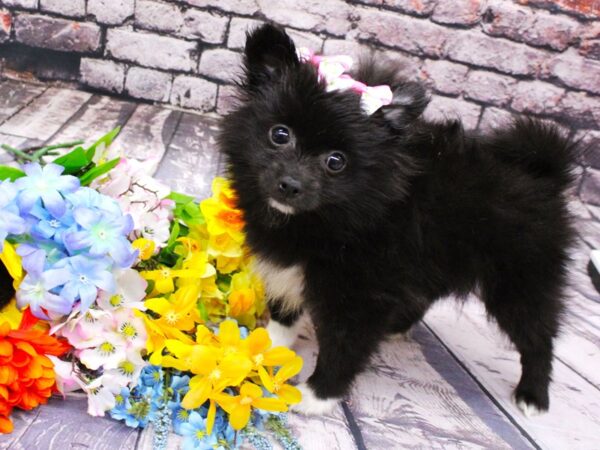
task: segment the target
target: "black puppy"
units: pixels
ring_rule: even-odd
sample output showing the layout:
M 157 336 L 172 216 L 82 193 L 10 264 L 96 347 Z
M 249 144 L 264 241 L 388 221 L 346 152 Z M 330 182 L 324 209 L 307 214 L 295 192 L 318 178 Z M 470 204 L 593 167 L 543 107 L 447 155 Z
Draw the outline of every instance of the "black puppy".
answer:
M 224 119 L 220 140 L 246 222 L 247 240 L 257 258 L 257 270 L 265 280 L 272 319 L 268 327 L 278 343 L 290 344 L 294 340 L 298 319 L 304 310 L 309 311 L 315 326 L 320 350 L 315 371 L 302 388 L 304 399 L 295 409 L 305 413 L 326 413 L 347 393 L 352 382 L 388 333 L 404 332 L 417 322 L 436 299 L 452 294 L 465 296 L 477 288 L 487 309 L 521 353 L 522 375 L 515 392 L 516 402 L 526 414 L 549 408 L 548 387 L 551 373 L 553 345 L 561 320 L 568 248 L 574 236 L 564 192 L 573 179 L 574 147 L 552 126 L 524 118 L 515 121 L 513 125 L 484 137 L 466 134 L 458 121 L 428 122 L 419 118 L 429 100 L 421 86 L 398 78 L 395 71 L 366 61 L 353 76 L 368 85 L 390 84 L 394 93 L 394 101 L 370 116 L 361 111 L 359 94 L 349 91 L 327 92 L 313 65 L 300 62 L 291 39 L 279 28 L 268 24 L 248 35 L 245 51 L 245 76 L 240 85 L 240 106 Z

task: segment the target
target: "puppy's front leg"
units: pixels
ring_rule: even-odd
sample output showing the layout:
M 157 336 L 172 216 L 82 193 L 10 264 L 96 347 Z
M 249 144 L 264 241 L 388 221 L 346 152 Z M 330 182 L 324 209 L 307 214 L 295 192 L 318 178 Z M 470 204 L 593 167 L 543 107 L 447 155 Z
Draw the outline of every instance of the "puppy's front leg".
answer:
M 268 305 L 270 316 L 270 320 L 267 326 L 267 330 L 271 339 L 273 347 L 280 346 L 290 347 L 295 341 L 299 332 L 300 318 L 302 314 L 302 308 L 298 307 L 293 309 L 285 308 L 285 303 L 280 300 L 269 300 Z
M 302 383 L 299 388 L 303 396 L 302 402 L 292 407 L 294 411 L 307 415 L 326 414 L 332 411 L 340 400 L 347 394 L 356 376 L 362 371 L 384 336 L 385 328 L 385 318 L 372 317 L 369 313 L 362 314 L 354 309 L 352 316 L 342 317 L 322 317 L 317 321 L 313 316 L 319 347 L 319 353 L 315 370 L 306 383 Z

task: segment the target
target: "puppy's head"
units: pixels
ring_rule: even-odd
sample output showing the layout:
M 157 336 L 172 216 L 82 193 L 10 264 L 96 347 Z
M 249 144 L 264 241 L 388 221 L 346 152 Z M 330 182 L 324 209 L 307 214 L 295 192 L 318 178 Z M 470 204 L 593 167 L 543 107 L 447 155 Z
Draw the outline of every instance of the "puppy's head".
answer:
M 402 150 L 402 136 L 423 110 L 427 102 L 423 89 L 419 85 L 397 81 L 395 72 L 379 70 L 370 62 L 360 68 L 355 77 L 368 84 L 390 84 L 394 93 L 393 102 L 369 116 L 361 110 L 359 94 L 349 91 L 327 92 L 324 84 L 319 81 L 315 67 L 298 59 L 294 44 L 284 31 L 272 25 L 265 25 L 248 35 L 245 50 L 245 75 L 240 85 L 240 106 L 224 119 L 220 139 L 221 148 L 227 158 L 231 175 L 247 220 L 278 226 L 300 217 L 360 226 L 381 215 L 389 202 L 400 199 L 406 192 L 408 178 L 414 169 L 412 161 Z

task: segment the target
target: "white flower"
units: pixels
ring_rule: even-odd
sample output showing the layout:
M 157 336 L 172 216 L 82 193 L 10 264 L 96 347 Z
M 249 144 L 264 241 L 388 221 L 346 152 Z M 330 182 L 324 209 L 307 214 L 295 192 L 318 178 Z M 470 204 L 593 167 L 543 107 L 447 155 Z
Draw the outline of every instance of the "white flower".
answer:
M 105 311 L 113 311 L 119 307 L 130 308 L 142 310 L 146 309 L 143 302 L 146 292 L 147 283 L 137 271 L 132 269 L 118 269 L 113 272 L 117 287 L 116 294 L 112 295 L 105 292 L 101 292 L 98 298 L 97 303 L 100 308 Z
M 123 387 L 127 386 L 129 380 L 115 372 L 111 371 L 105 373 L 88 384 L 83 387 L 88 396 L 88 414 L 95 416 L 104 416 L 105 412 L 113 408 L 116 404 L 115 395 L 119 393 Z
M 122 376 L 127 378 L 130 384 L 136 384 L 139 377 L 141 371 L 148 363 L 142 359 L 139 351 L 128 351 L 125 359 L 119 362 L 117 368 L 109 371 L 106 373 L 111 373 L 115 371 Z
M 104 331 L 98 345 L 94 347 L 81 350 L 78 355 L 81 363 L 91 370 L 96 370 L 102 367 L 106 370 L 116 368 L 121 360 L 126 359 L 126 341 L 120 335 L 113 331 Z
M 113 313 L 113 317 L 115 322 L 115 327 L 117 332 L 126 343 L 128 348 L 139 351 L 145 348 L 147 337 L 145 325 L 142 319 L 136 316 L 133 310 L 125 308 L 121 308 Z
M 85 384 L 77 374 L 73 370 L 73 362 L 64 361 L 52 355 L 47 355 L 54 365 L 54 369 L 56 381 L 56 386 L 58 390 L 63 396 L 70 392 L 85 388 Z
M 55 325 L 51 330 L 51 334 L 55 334 L 66 338 L 71 346 L 77 349 L 93 347 L 99 344 L 102 340 L 107 324 L 111 320 L 110 316 L 107 312 L 91 308 L 81 315 L 78 309 L 74 311 L 65 322 Z
M 170 212 L 162 208 L 154 211 L 145 213 L 139 217 L 140 223 L 140 230 L 141 236 L 154 242 L 159 249 L 165 246 L 170 236 Z

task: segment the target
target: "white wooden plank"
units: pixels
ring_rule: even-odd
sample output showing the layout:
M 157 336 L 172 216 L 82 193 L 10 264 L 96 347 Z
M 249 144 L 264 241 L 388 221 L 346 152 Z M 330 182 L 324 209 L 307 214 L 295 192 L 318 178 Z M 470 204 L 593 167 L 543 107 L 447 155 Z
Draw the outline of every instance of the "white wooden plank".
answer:
M 123 126 L 132 114 L 136 107 L 136 103 L 120 100 L 106 96 L 94 95 L 88 103 L 56 134 L 52 138 L 48 144 L 56 144 L 80 140 L 84 140 L 86 144 L 91 144 L 117 126 Z
M 458 365 L 453 368 L 462 385 L 460 393 L 429 361 L 422 346 L 431 345 L 421 335 L 419 341 L 397 335 L 383 344 L 378 354 L 374 356 L 368 370 L 357 378 L 350 397 L 349 404 L 359 426 L 367 448 L 371 449 L 404 448 L 448 448 L 456 445 L 460 448 L 530 448 L 529 444 Z M 313 330 L 308 320 L 304 319 L 303 330 L 294 348 L 304 358 L 305 364 L 299 378 L 303 381 L 312 373 L 318 351 Z M 478 408 L 473 407 L 474 402 L 486 403 Z M 315 437 L 315 445 L 322 436 L 318 433 Z M 469 404 L 461 396 L 471 396 Z M 324 426 L 332 427 L 331 423 L 325 422 Z M 312 419 L 323 421 L 328 417 Z M 305 431 L 299 429 L 302 439 Z
M 28 104 L 34 99 L 40 95 L 46 90 L 45 86 L 9 80 L 0 83 L 0 124 L 12 116 Z
M 148 163 L 148 173 L 153 174 L 156 170 L 165 153 L 175 131 L 176 126 L 182 113 L 180 112 L 152 105 L 140 104 L 126 124 L 121 133 L 113 143 L 112 148 L 120 152 L 127 157 L 134 158 Z
M 86 415 L 87 399 L 83 397 L 68 398 L 64 400 L 57 397 L 52 397 L 47 405 L 42 405 L 39 409 L 29 413 L 38 415 L 23 435 L 9 446 L 11 450 L 59 450 L 81 448 L 93 450 L 134 450 L 139 430 L 128 427 L 122 423 L 107 417 L 102 418 Z
M 549 413 L 533 418 L 526 418 L 514 405 L 511 400 L 512 391 L 519 379 L 521 371 L 517 352 L 511 349 L 507 339 L 499 331 L 495 325 L 487 321 L 484 307 L 479 301 L 471 299 L 460 308 L 451 301 L 443 301 L 434 306 L 425 317 L 425 322 L 442 340 L 512 417 L 541 447 L 551 449 L 579 448 L 584 449 L 598 448 L 598 430 L 600 430 L 600 391 L 557 359 L 554 363 L 553 382 L 550 387 L 551 407 Z M 600 367 L 595 361 L 590 363 L 600 371 Z
M 30 104 L 5 122 L 0 128 L 0 133 L 10 134 L 35 139 L 46 140 L 56 133 L 63 124 L 76 113 L 83 104 L 93 95 L 86 92 L 52 87 L 47 90 Z
M 166 156 L 163 160 L 156 174 L 157 178 L 170 185 L 173 190 L 195 196 L 200 199 L 210 196 L 212 179 L 216 176 L 218 170 L 219 156 L 216 146 L 216 134 L 218 130 L 218 125 L 216 119 L 211 117 L 184 113 L 181 119 Z

